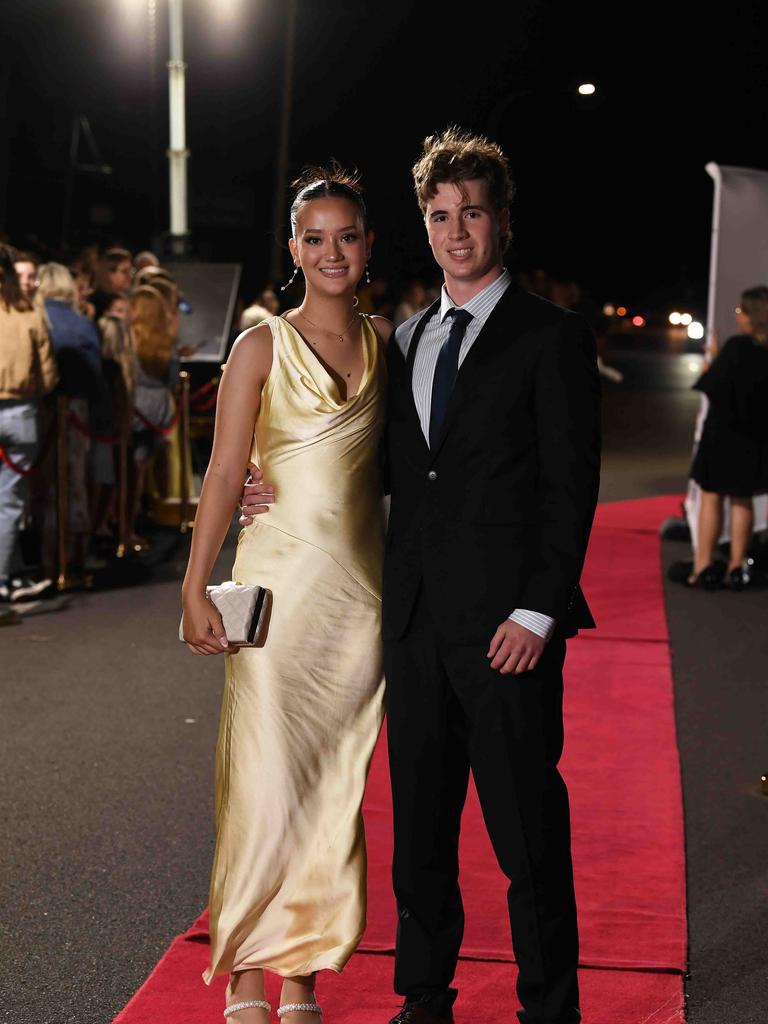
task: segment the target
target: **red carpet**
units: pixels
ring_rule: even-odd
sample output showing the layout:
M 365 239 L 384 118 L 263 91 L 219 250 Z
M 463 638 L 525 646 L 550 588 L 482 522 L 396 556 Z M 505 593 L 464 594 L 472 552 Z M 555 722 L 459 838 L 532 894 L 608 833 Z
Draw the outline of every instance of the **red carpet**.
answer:
M 207 988 L 199 978 L 207 963 L 207 943 L 184 936 L 177 937 L 147 982 L 118 1017 L 119 1024 L 223 1024 L 224 978 Z M 584 1024 L 669 1024 L 683 1022 L 680 977 L 673 974 L 583 969 L 580 973 Z M 386 1024 L 401 1003 L 391 991 L 392 957 L 357 953 L 340 978 L 323 974 L 319 979 L 317 993 L 329 1024 Z M 461 993 L 456 1008 L 456 1024 L 513 1024 L 515 967 L 510 964 L 462 960 L 455 979 Z M 278 1006 L 279 980 L 269 975 L 266 994 L 274 1009 Z
M 566 682 L 566 754 L 561 762 L 571 797 L 574 859 L 581 930 L 581 963 L 590 966 L 684 969 L 685 959 L 684 868 L 682 825 L 668 655 L 664 644 L 582 640 L 570 644 Z M 462 955 L 485 959 L 511 959 L 504 881 L 491 851 L 474 791 L 462 820 L 461 881 L 467 917 Z M 383 750 L 379 748 L 366 799 L 366 819 L 369 850 L 369 926 L 363 941 L 363 949 L 391 950 L 395 929 L 395 912 L 389 884 L 390 846 L 390 805 Z
M 581 978 L 585 1024 L 664 1024 L 683 1020 L 682 972 L 687 968 L 683 824 L 669 654 L 661 582 L 658 525 L 678 511 L 679 497 L 603 504 L 598 511 L 583 584 L 600 626 L 570 643 L 566 669 L 566 748 L 562 766 L 571 794 L 574 860 L 581 935 Z M 504 881 L 493 859 L 474 792 L 470 794 L 462 828 L 461 875 L 467 923 L 458 980 L 457 1022 L 514 1021 L 514 972 L 504 897 Z M 360 949 L 341 978 L 322 977 L 319 989 L 329 1020 L 341 1024 L 386 1022 L 397 1003 L 391 989 L 392 949 L 395 916 L 390 886 L 391 815 L 384 749 L 380 743 L 369 780 L 365 809 L 369 859 L 369 926 Z M 121 1024 L 207 1024 L 221 1021 L 223 983 L 207 989 L 200 979 L 207 955 L 204 914 L 187 934 L 176 939 L 151 976 L 117 1019 Z
M 683 518 L 682 504 L 686 495 L 663 495 L 650 498 L 634 499 L 601 503 L 598 507 L 594 523 L 595 528 L 612 528 L 657 534 L 662 523 L 669 517 Z

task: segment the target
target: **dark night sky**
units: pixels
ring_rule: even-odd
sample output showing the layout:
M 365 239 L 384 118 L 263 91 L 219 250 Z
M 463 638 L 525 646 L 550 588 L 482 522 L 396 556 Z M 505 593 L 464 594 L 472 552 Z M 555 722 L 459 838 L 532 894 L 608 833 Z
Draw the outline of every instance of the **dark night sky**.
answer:
M 518 188 L 514 214 L 516 263 L 571 273 L 587 283 L 600 299 L 634 302 L 688 279 L 702 284 L 707 272 L 712 195 L 706 161 L 768 168 L 768 5 L 750 0 L 720 5 L 707 15 L 699 3 L 640 4 L 619 15 L 618 5 L 522 1 L 498 5 L 475 0 L 454 15 L 444 3 L 299 0 L 290 169 L 334 157 L 361 170 L 379 243 L 373 258 L 379 271 L 393 280 L 431 265 L 408 173 L 423 136 L 450 123 L 493 134 L 510 157 Z M 115 170 L 110 180 L 76 179 L 74 230 L 81 242 L 99 233 L 87 220 L 93 204 L 112 207 L 115 219 L 101 236 L 143 246 L 167 221 L 166 0 L 158 0 L 158 49 L 152 62 L 146 0 L 3 0 L 1 106 L 7 148 L 5 172 L 0 157 L 0 226 L 19 243 L 30 233 L 56 245 L 60 233 L 72 115 L 87 114 L 104 158 Z M 286 5 L 266 0 L 185 0 L 192 226 L 199 253 L 217 259 L 242 258 L 253 282 L 266 272 L 270 240 Z M 603 98 L 599 104 L 575 103 L 570 87 L 584 79 L 596 82 Z

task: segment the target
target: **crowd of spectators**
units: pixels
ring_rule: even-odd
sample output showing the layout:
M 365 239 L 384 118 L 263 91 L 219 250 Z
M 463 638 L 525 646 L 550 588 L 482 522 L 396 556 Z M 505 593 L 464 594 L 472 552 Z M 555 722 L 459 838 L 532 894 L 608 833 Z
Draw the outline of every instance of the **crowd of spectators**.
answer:
M 86 249 L 69 263 L 40 262 L 35 255 L 0 243 L 0 602 L 19 600 L 43 593 L 63 570 L 72 584 L 87 579 L 88 562 L 98 556 L 99 545 L 114 546 L 118 524 L 117 494 L 119 442 L 125 438 L 129 455 L 127 478 L 127 534 L 122 538 L 134 552 L 148 545 L 136 532 L 147 465 L 152 458 L 162 481 L 175 412 L 174 385 L 178 373 L 177 342 L 180 293 L 173 278 L 151 251 L 132 255 L 126 248 Z M 61 428 L 62 407 L 66 409 L 66 468 L 67 548 L 63 567 L 58 546 L 55 455 L 53 442 Z M 65 396 L 65 407 L 56 397 Z
M 180 310 L 190 310 L 175 280 L 153 252 L 90 246 L 66 262 L 42 261 L 35 254 L 0 243 L 0 602 L 22 600 L 52 589 L 58 573 L 65 571 L 70 583 L 87 580 L 89 566 L 120 540 L 129 552 L 146 552 L 149 543 L 139 532 L 149 479 L 154 494 L 169 493 L 169 448 L 176 420 L 175 386 L 181 356 L 192 354 L 178 345 Z M 398 326 L 439 297 L 442 281 L 407 278 L 396 288 L 381 276 L 360 284 L 359 311 L 387 316 Z M 537 271 L 518 275 L 522 287 L 587 315 L 599 338 L 605 333 L 600 313 L 576 282 Z M 253 302 L 239 304 L 230 338 L 299 302 L 299 295 L 270 283 L 256 292 Z M 60 412 L 57 396 L 66 396 L 67 549 L 63 567 L 57 518 L 55 440 Z M 127 439 L 128 464 L 124 490 L 119 485 L 119 438 Z M 119 501 L 123 503 L 126 527 L 119 536 Z

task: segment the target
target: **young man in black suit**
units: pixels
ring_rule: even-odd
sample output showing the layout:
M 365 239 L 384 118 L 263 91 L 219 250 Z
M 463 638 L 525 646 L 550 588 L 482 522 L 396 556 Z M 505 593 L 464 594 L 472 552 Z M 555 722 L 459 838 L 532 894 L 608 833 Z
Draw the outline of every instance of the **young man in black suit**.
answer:
M 456 991 L 452 986 L 465 921 L 458 882 L 458 832 L 471 767 L 495 855 L 509 880 L 508 899 L 523 1024 L 575 1024 L 580 1020 L 577 978 L 578 943 L 571 860 L 568 794 L 557 768 L 563 745 L 562 676 L 566 638 L 595 625 L 578 584 L 598 494 L 600 445 L 599 385 L 594 339 L 583 318 L 517 288 L 504 266 L 512 188 L 506 159 L 497 145 L 454 129 L 427 139 L 413 175 L 433 255 L 445 274 L 441 298 L 398 328 L 388 346 L 389 387 L 386 446 L 391 506 L 384 566 L 383 621 L 389 753 L 394 815 L 393 883 L 399 911 L 394 988 L 406 1001 L 390 1024 L 451 1024 Z M 264 509 L 266 483 L 245 487 L 242 509 L 246 517 Z
M 452 130 L 426 140 L 413 176 L 433 255 L 445 274 L 441 298 L 398 328 L 388 347 L 389 377 L 387 449 L 391 505 L 384 570 L 383 613 L 388 734 L 395 831 L 393 878 L 399 913 L 394 987 L 406 1002 L 391 1024 L 449 1024 L 456 991 L 451 987 L 464 928 L 457 857 L 460 819 L 471 767 L 494 851 L 509 881 L 508 902 L 524 1024 L 574 1024 L 579 1021 L 577 976 L 578 943 L 571 860 L 568 797 L 557 767 L 562 748 L 562 673 L 566 637 L 594 624 L 578 585 L 598 494 L 600 435 L 599 386 L 593 335 L 582 318 L 517 288 L 504 266 L 512 187 L 504 154 L 487 140 Z

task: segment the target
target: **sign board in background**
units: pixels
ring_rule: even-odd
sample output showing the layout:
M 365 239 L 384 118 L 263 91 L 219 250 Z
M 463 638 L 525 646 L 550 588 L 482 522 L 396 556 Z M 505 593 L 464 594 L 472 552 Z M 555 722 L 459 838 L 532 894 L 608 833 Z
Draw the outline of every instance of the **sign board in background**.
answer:
M 715 335 L 719 347 L 738 330 L 733 313 L 743 291 L 757 285 L 768 285 L 768 171 L 720 165 L 713 162 L 706 165 L 706 170 L 715 183 L 707 319 L 708 341 Z
M 191 313 L 179 317 L 179 346 L 188 346 L 196 350 L 188 361 L 220 363 L 224 360 L 230 335 L 241 275 L 241 264 L 194 262 L 165 262 L 191 309 Z
M 732 335 L 738 332 L 734 308 L 740 303 L 741 292 L 757 285 L 768 285 L 768 171 L 721 165 L 711 162 L 704 168 L 714 182 L 714 191 L 707 321 L 707 347 L 710 352 L 716 351 Z M 697 484 L 689 480 L 685 505 L 694 551 L 697 547 L 700 490 Z M 763 495 L 753 498 L 755 531 L 768 529 L 768 496 Z M 708 408 L 707 397 L 702 395 L 700 412 L 696 424 L 694 451 L 699 440 Z M 726 542 L 730 536 L 730 502 L 724 502 L 724 523 L 720 543 Z

